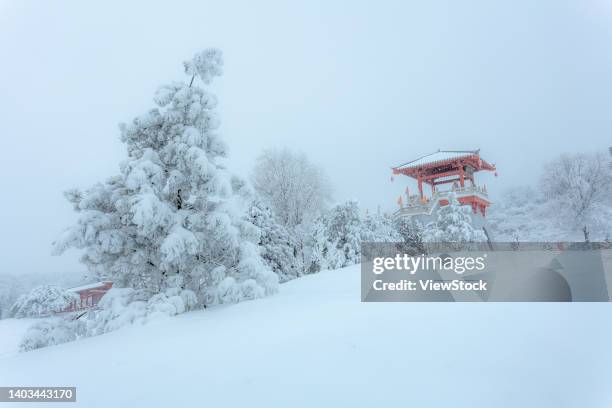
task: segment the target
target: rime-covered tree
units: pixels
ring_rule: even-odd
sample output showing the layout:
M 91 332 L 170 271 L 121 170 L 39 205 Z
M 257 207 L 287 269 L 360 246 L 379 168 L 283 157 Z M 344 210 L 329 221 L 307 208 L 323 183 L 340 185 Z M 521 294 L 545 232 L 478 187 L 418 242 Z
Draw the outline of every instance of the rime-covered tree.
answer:
M 0 319 L 4 318 L 9 316 L 9 311 L 19 297 L 27 293 L 22 282 L 21 282 L 12 275 L 0 276 Z
M 592 240 L 602 240 L 612 232 L 612 208 L 609 204 L 612 200 L 612 182 L 611 173 L 612 167 L 603 154 L 593 153 L 575 153 L 568 155 L 563 155 L 554 160 L 545 167 L 541 176 L 539 188 L 525 187 L 515 187 L 505 191 L 490 209 L 487 216 L 493 236 L 499 241 L 532 241 L 536 242 L 584 240 L 583 228 L 586 226 Z
M 538 190 L 531 187 L 524 186 L 511 188 L 503 192 L 487 214 L 488 223 L 493 236 L 500 242 L 507 242 L 528 241 L 539 242 L 568 240 L 570 238 L 560 222 L 557 212 L 550 211 L 548 201 Z
M 612 168 L 606 154 L 600 153 L 578 153 L 562 155 L 545 166 L 540 182 L 540 188 L 544 196 L 548 201 L 549 211 L 561 218 L 568 227 L 574 230 L 581 230 L 585 227 L 601 236 L 609 232 L 609 220 L 612 215 L 610 203 L 612 199 Z
M 55 250 L 59 253 L 70 247 L 84 249 L 82 260 L 93 274 L 114 279 L 117 285 L 145 289 L 153 296 L 173 287 L 195 292 L 201 305 L 230 302 L 264 296 L 277 290 L 278 279 L 261 258 L 257 245 L 259 234 L 258 228 L 245 219 L 245 204 L 232 190 L 231 177 L 220 161 L 226 154 L 226 147 L 216 131 L 220 124 L 214 112 L 218 99 L 202 87 L 222 72 L 222 55 L 218 49 L 206 49 L 185 63 L 186 81 L 174 82 L 159 88 L 154 97 L 155 107 L 131 122 L 120 126 L 122 140 L 126 145 L 128 157 L 120 166 L 120 174 L 85 191 L 72 190 L 65 193 L 79 215 L 77 224 L 67 230 L 55 243 Z
M 42 285 L 55 285 L 61 287 L 69 287 L 78 285 L 83 283 L 81 274 L 71 272 L 57 273 L 50 273 L 44 270 L 33 270 L 33 271 L 14 273 L 8 272 L 0 275 L 0 319 L 8 317 L 11 308 L 20 296 L 26 295 L 35 288 Z
M 55 285 L 42 285 L 33 289 L 27 294 L 20 296 L 10 309 L 9 315 L 17 318 L 45 316 L 65 310 L 72 302 L 76 302 L 79 298 L 75 293 L 69 292 Z
M 605 155 L 601 153 L 588 154 L 584 153 L 564 154 L 546 165 L 540 181 L 541 188 L 546 198 L 563 201 L 563 208 L 568 209 L 572 216 L 578 219 L 588 214 L 594 206 L 609 198 L 612 187 L 612 174 L 610 170 L 610 164 Z
M 331 190 L 329 183 L 322 170 L 309 161 L 305 155 L 292 152 L 286 148 L 282 150 L 267 150 L 259 156 L 253 172 L 252 182 L 256 191 L 261 198 L 272 210 L 278 222 L 291 230 L 304 223 L 309 223 L 325 210 L 330 199 Z
M 448 198 L 449 204 L 439 208 L 436 221 L 430 223 L 426 226 L 424 234 L 424 241 L 429 242 L 467 243 L 470 242 L 486 242 L 486 237 L 483 231 L 474 229 L 470 213 L 470 208 L 465 206 L 460 205 L 454 193 L 450 193 Z

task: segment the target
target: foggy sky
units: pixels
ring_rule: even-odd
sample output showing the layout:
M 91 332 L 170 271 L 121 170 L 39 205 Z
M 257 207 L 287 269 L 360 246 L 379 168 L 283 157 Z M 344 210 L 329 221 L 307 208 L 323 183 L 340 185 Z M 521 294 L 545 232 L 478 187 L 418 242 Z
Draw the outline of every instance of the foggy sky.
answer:
M 220 100 L 221 131 L 230 149 L 229 166 L 232 171 L 247 178 L 258 152 L 271 147 L 288 147 L 302 151 L 325 169 L 335 187 L 335 200 L 357 199 L 365 208 L 391 210 L 409 180 L 398 177 L 391 184 L 389 168 L 435 150 L 480 148 L 482 157 L 498 165 L 499 178 L 478 175 L 495 197 L 506 187 L 535 182 L 542 163 L 563 152 L 608 149 L 612 127 L 612 2 L 605 0 L 579 1 L 403 1 L 171 2 L 36 2 L 0 0 L 0 185 L 2 196 L 0 203 L 0 274 L 39 271 L 80 273 L 75 250 L 61 257 L 50 256 L 50 242 L 77 218 L 60 192 L 75 186 L 83 188 L 118 172 L 118 164 L 125 156 L 117 125 L 153 108 L 152 94 L 160 84 L 183 79 L 182 62 L 204 47 L 216 46 L 224 50 L 225 72 L 212 88 Z

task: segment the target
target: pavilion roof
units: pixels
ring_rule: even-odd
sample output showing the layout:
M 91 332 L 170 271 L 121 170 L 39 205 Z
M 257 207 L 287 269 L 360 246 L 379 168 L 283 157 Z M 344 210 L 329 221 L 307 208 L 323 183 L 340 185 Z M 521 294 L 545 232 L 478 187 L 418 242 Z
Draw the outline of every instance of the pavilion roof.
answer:
M 466 157 L 470 157 L 475 155 L 479 155 L 479 150 L 452 151 L 450 150 L 440 150 L 426 155 L 406 163 L 402 164 L 393 168 L 397 170 L 413 168 L 436 163 L 442 163 L 447 161 Z
M 103 282 L 98 282 L 84 285 L 70 288 L 66 290 L 70 292 L 74 292 L 78 293 L 86 290 L 104 287 L 108 282 L 109 281 L 101 281 Z

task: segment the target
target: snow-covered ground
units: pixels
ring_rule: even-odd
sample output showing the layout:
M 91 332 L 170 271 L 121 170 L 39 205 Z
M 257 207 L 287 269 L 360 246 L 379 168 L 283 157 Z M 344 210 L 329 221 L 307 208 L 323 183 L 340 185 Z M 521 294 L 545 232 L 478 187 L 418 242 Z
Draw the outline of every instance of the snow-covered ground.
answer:
M 36 321 L 36 319 L 0 319 L 0 359 L 12 355 L 17 354 L 19 349 L 19 344 L 28 327 Z M 1 369 L 1 363 L 0 365 L 0 371 Z
M 385 406 L 424 407 L 604 407 L 612 405 L 612 311 L 610 304 L 498 303 L 426 303 L 360 303 L 359 265 L 301 278 L 282 285 L 280 294 L 268 298 L 186 314 L 145 325 L 133 326 L 104 335 L 18 355 L 7 355 L 0 349 L 0 385 L 76 386 L 78 402 L 67 407 L 320 407 L 381 407 Z M 0 327 L 2 346 L 14 350 L 14 341 L 4 339 L 16 332 L 6 320 Z

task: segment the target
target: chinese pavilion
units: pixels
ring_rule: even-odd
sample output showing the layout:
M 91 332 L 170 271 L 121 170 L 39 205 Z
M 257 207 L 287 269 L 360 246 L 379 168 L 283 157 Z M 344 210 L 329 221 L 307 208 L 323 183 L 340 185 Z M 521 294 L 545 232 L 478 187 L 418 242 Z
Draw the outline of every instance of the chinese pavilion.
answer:
M 399 209 L 395 216 L 429 215 L 436 206 L 448 205 L 448 194 L 454 192 L 459 202 L 463 205 L 471 206 L 473 213 L 485 217 L 487 208 L 490 204 L 485 186 L 481 187 L 476 184 L 474 177 L 475 173 L 482 170 L 495 171 L 496 167 L 480 157 L 479 150 L 469 151 L 448 151 L 438 150 L 438 151 L 392 168 L 393 175 L 405 175 L 417 180 L 418 194 L 411 195 L 407 187 L 406 192 L 406 200 L 405 204 L 402 195 L 398 200 Z M 428 185 L 431 190 L 431 196 L 427 197 L 423 188 Z M 451 188 L 440 188 L 445 185 Z

